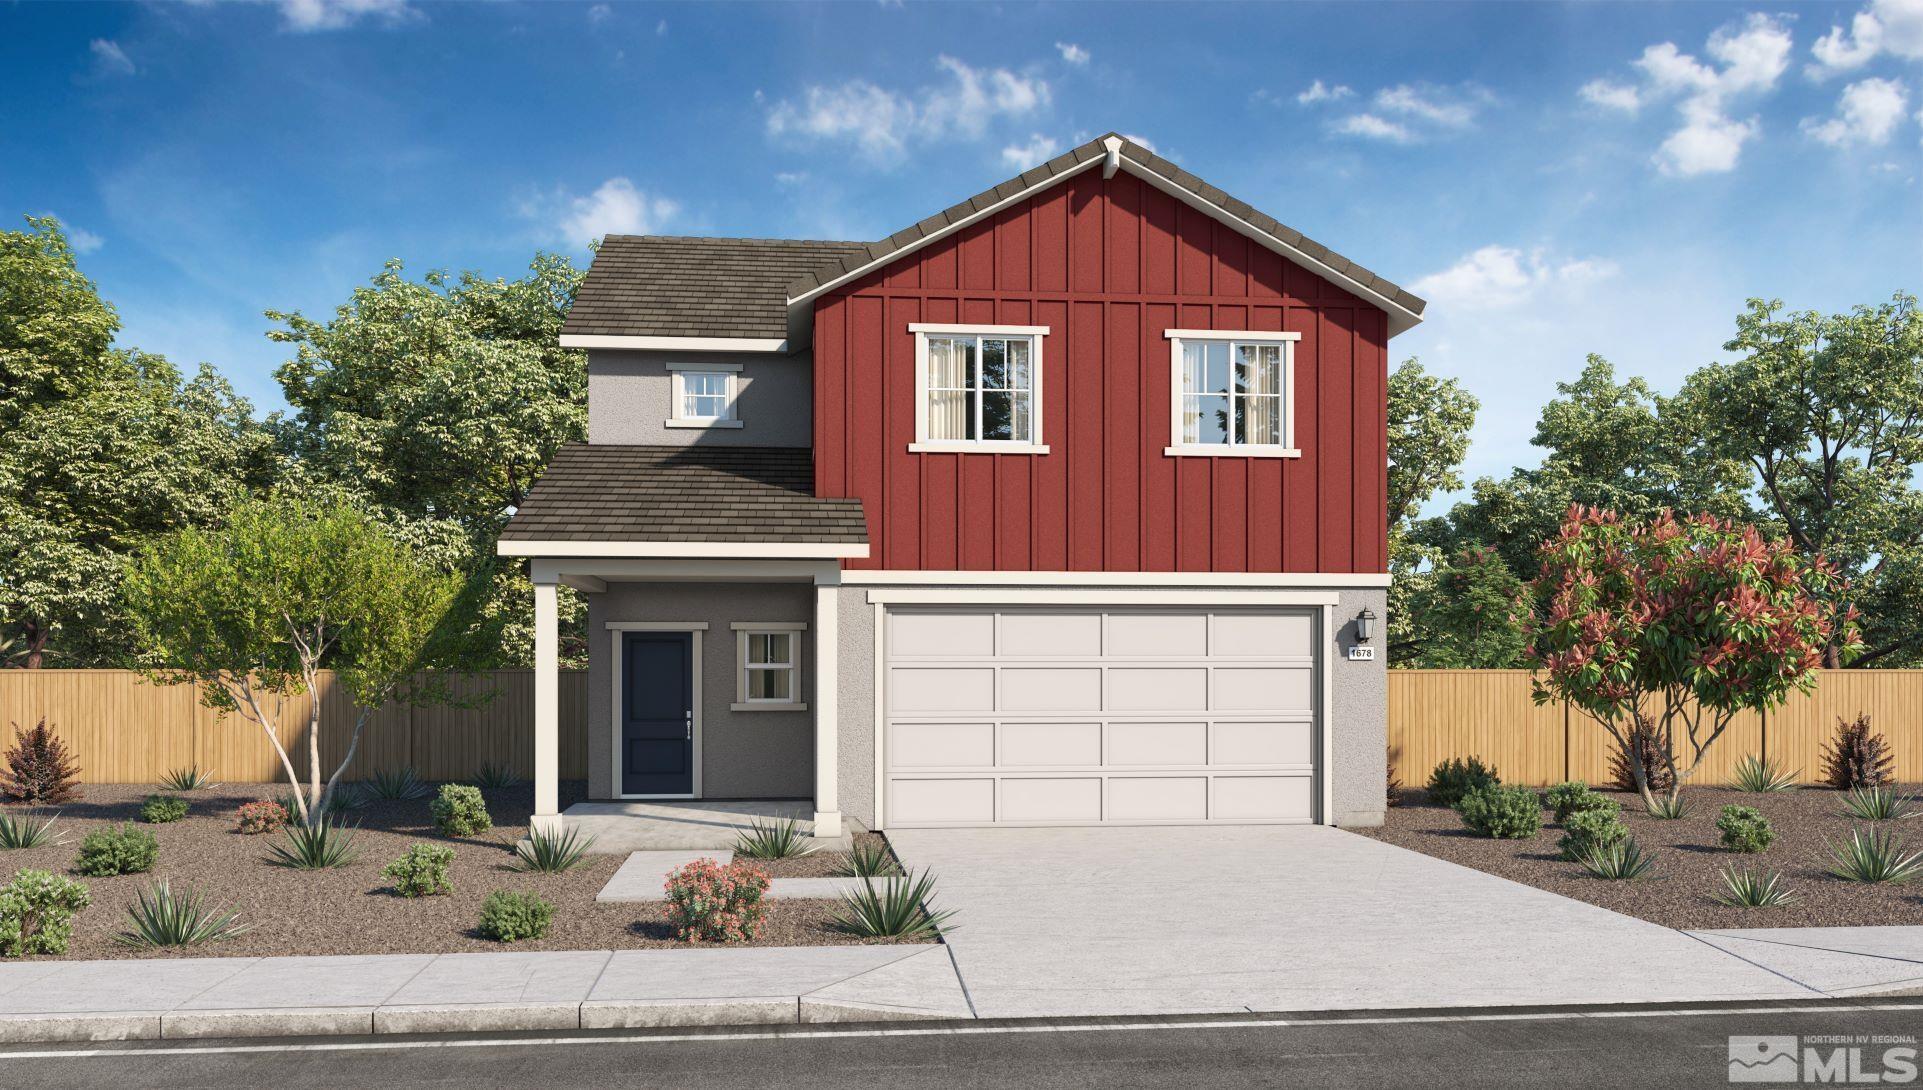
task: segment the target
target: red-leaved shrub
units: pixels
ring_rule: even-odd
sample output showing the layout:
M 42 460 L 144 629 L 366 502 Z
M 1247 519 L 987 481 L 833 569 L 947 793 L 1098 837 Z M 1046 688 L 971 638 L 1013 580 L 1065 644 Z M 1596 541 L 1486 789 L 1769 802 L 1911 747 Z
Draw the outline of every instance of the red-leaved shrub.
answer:
M 237 811 L 237 828 L 240 833 L 251 835 L 273 832 L 286 824 L 289 819 L 288 811 L 279 802 L 268 800 L 257 800 L 241 805 Z
M 668 901 L 668 915 L 676 937 L 682 941 L 727 943 L 752 941 L 763 916 L 762 899 L 770 883 L 766 872 L 742 860 L 723 866 L 713 859 L 697 859 L 668 873 L 665 885 Z
M 22 729 L 15 723 L 15 743 L 5 756 L 6 768 L 0 771 L 0 793 L 7 801 L 40 804 L 62 804 L 78 798 L 79 766 L 73 759 L 69 748 L 48 726 L 43 717 L 32 729 Z

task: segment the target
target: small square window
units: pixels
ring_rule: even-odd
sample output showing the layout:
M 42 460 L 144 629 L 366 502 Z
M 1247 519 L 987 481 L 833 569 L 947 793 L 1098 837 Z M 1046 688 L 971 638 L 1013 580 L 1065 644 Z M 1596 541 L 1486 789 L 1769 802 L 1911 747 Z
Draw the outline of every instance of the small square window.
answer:
M 740 661 L 740 702 L 742 706 L 798 705 L 799 630 L 738 630 Z
M 671 426 L 696 427 L 740 427 L 736 415 L 737 375 L 732 369 L 703 370 L 671 364 Z

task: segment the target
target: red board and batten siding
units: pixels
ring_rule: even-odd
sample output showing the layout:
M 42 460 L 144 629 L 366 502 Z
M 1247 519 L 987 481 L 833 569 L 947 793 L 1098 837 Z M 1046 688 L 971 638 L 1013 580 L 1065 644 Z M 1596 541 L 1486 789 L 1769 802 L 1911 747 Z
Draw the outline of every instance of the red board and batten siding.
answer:
M 1178 571 L 1379 573 L 1386 571 L 1386 314 L 1125 172 L 1107 181 L 1091 170 L 817 299 L 814 332 L 816 489 L 819 495 L 860 498 L 867 514 L 872 555 L 847 566 L 904 570 Z M 1043 454 L 909 453 L 915 427 L 914 322 L 1044 326 Z M 1295 426 L 1301 458 L 1169 457 L 1170 327 L 1297 332 Z

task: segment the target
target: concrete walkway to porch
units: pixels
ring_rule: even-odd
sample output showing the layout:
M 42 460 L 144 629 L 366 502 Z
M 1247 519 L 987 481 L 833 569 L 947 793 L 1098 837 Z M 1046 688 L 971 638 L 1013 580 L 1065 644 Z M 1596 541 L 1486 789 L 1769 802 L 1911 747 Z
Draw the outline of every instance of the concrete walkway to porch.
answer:
M 590 851 L 595 854 L 626 854 L 637 851 L 722 849 L 732 847 L 738 834 L 757 821 L 774 824 L 794 819 L 806 833 L 813 834 L 813 804 L 806 800 L 672 800 L 664 801 L 608 801 L 575 803 L 562 813 L 567 826 L 596 837 Z M 847 833 L 835 838 L 808 837 L 810 845 L 823 849 L 846 850 L 853 840 Z

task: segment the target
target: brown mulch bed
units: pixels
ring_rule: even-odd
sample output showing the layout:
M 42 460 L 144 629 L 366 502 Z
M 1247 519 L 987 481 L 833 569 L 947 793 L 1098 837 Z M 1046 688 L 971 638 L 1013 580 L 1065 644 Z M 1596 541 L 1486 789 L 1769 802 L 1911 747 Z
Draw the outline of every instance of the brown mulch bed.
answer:
M 235 832 L 234 810 L 245 801 L 286 796 L 285 786 L 244 784 L 187 793 L 193 809 L 182 822 L 143 826 L 159 841 L 159 862 L 149 873 L 100 878 L 72 874 L 80 840 L 88 831 L 122 821 L 135 822 L 141 801 L 156 788 L 136 785 L 89 785 L 80 800 L 61 807 L 56 830 L 64 834 L 60 845 L 0 852 L 0 882 L 22 867 L 46 869 L 71 876 L 89 886 L 94 902 L 77 917 L 68 959 L 470 952 L 508 950 L 582 950 L 685 947 L 671 937 L 663 905 L 595 903 L 594 898 L 625 856 L 589 855 L 583 864 L 564 874 L 525 874 L 509 870 L 513 846 L 525 834 L 533 793 L 527 785 L 485 792 L 495 827 L 478 837 L 449 839 L 434 830 L 427 799 L 373 803 L 350 812 L 348 820 L 359 822 L 357 862 L 329 871 L 290 870 L 266 862 L 266 847 L 282 834 L 247 836 Z M 208 904 L 237 907 L 252 930 L 231 940 L 181 951 L 139 951 L 116 944 L 111 938 L 128 925 L 127 909 L 139 892 L 161 877 L 203 893 Z M 482 900 L 494 889 L 534 891 L 556 907 L 551 933 L 544 939 L 505 945 L 475 935 Z M 838 902 L 810 900 L 768 901 L 763 927 L 752 946 L 809 946 L 891 941 L 858 939 L 828 927 Z M 416 842 L 452 844 L 451 895 L 409 899 L 396 895 L 380 870 Z
M 1639 846 L 1655 855 L 1656 869 L 1645 879 L 1611 881 L 1594 878 L 1556 853 L 1561 831 L 1544 811 L 1544 827 L 1533 839 L 1495 841 L 1467 831 L 1455 811 L 1426 803 L 1423 791 L 1406 791 L 1407 802 L 1389 810 L 1383 828 L 1354 830 L 1396 845 L 1670 927 L 1692 929 L 1923 924 L 1923 880 L 1897 885 L 1866 885 L 1832 877 L 1830 843 L 1846 838 L 1856 822 L 1842 813 L 1842 792 L 1815 788 L 1768 794 L 1750 794 L 1724 788 L 1686 787 L 1682 793 L 1692 812 L 1681 820 L 1661 821 L 1648 817 L 1634 793 L 1604 792 L 1623 804 L 1623 819 Z M 1752 909 L 1723 907 L 1710 898 L 1725 891 L 1720 872 L 1730 863 L 1761 873 L 1779 869 L 1799 900 L 1788 906 Z M 1723 805 L 1751 805 L 1769 818 L 1777 840 L 1763 853 L 1744 855 L 1722 851 L 1715 822 Z M 1913 850 L 1923 847 L 1923 817 L 1889 823 Z

